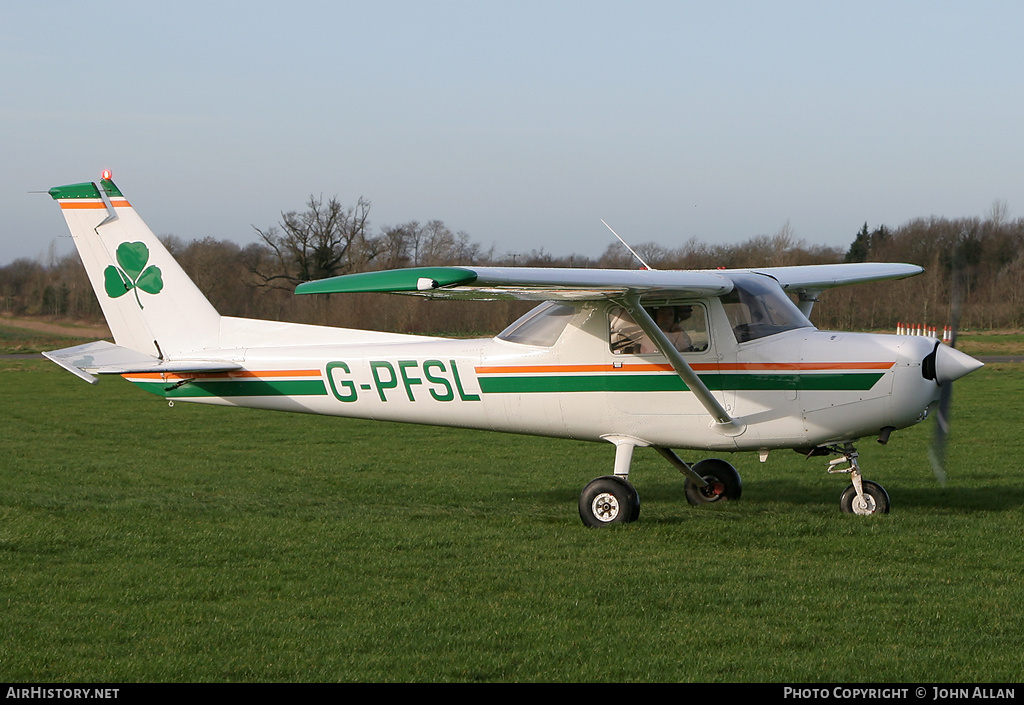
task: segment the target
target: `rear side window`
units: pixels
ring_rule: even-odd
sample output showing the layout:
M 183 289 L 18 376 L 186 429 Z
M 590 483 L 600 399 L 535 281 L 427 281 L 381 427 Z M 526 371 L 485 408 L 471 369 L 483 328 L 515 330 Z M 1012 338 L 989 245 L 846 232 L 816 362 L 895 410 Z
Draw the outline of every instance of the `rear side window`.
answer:
M 576 311 L 575 307 L 551 302 L 545 302 L 530 311 L 516 321 L 496 337 L 500 339 L 519 344 L 549 347 L 553 346 L 562 333 Z

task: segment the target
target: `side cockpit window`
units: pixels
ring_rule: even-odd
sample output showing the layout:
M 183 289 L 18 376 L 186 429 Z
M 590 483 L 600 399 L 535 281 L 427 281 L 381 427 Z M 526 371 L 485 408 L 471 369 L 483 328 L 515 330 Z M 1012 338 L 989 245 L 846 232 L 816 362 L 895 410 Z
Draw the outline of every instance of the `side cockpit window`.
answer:
M 698 353 L 706 351 L 709 345 L 706 313 L 701 305 L 667 305 L 655 307 L 644 307 L 677 350 L 686 353 Z M 658 353 L 657 348 L 628 313 L 622 307 L 615 307 L 609 310 L 609 338 L 611 351 L 618 355 Z
M 496 337 L 509 342 L 529 345 L 549 347 L 554 345 L 576 312 L 576 307 L 550 302 L 544 302 L 521 317 Z
M 775 281 L 759 275 L 733 275 L 734 289 L 720 298 L 737 342 L 742 343 L 794 329 L 814 326 L 784 292 Z

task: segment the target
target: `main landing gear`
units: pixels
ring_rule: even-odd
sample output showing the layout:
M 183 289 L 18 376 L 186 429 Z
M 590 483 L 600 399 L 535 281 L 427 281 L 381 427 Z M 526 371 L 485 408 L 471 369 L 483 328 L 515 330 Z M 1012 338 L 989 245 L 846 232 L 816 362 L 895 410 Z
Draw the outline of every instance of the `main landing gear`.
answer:
M 834 452 L 840 453 L 842 457 L 836 458 L 829 462 L 828 473 L 850 473 L 852 482 L 843 492 L 840 499 L 841 512 L 865 516 L 888 513 L 890 506 L 889 498 L 884 488 L 875 482 L 863 480 L 858 463 L 858 454 L 851 443 L 846 443 L 842 449 L 832 448 Z M 849 463 L 848 467 L 841 467 L 843 463 Z
M 692 472 L 699 476 L 704 481 L 705 485 L 699 485 L 689 475 L 684 484 L 684 489 L 688 502 L 693 506 L 727 500 L 736 500 L 740 498 L 742 493 L 742 482 L 739 474 L 732 465 L 723 460 L 713 458 L 700 461 L 692 466 Z
M 579 498 L 579 513 L 584 524 L 592 529 L 614 523 L 627 523 L 635 521 L 640 515 L 640 501 L 636 489 L 623 477 L 613 475 L 598 478 L 590 482 L 584 489 Z
M 579 512 L 581 519 L 586 526 L 596 528 L 615 523 L 627 523 L 636 521 L 640 512 L 640 501 L 637 491 L 628 480 L 633 450 L 639 444 L 628 439 L 608 439 L 616 444 L 615 474 L 597 478 L 586 485 L 579 498 Z M 707 459 L 690 466 L 668 448 L 654 447 L 657 451 L 686 476 L 684 488 L 687 499 L 692 506 L 727 500 L 739 499 L 742 493 L 742 483 L 738 472 L 728 463 L 719 459 Z
M 579 498 L 579 512 L 581 519 L 586 526 L 595 528 L 617 523 L 631 523 L 639 517 L 640 509 L 639 497 L 635 489 L 628 481 L 629 472 L 634 448 L 641 443 L 634 439 L 618 437 L 608 437 L 609 441 L 615 443 L 616 449 L 614 475 L 600 477 L 590 482 L 584 489 Z

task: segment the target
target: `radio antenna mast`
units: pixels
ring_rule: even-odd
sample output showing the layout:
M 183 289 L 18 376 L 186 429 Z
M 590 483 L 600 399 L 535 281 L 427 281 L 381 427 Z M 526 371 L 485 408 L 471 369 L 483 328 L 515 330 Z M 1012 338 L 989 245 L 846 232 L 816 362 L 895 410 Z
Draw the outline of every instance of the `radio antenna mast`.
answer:
M 654 268 L 648 265 L 632 247 L 610 227 L 602 218 L 601 221 L 612 233 L 642 265 L 644 269 L 653 270 Z

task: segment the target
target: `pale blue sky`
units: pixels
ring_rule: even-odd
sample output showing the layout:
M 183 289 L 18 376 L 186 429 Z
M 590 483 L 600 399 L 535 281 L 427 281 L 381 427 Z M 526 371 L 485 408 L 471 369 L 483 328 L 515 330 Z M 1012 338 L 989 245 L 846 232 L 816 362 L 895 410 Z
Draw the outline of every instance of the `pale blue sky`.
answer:
M 984 216 L 998 199 L 1018 218 L 1024 206 L 1023 2 L 585 2 L 533 1 L 176 2 L 6 2 L 0 10 L 0 208 L 0 262 L 72 250 L 58 208 L 41 192 L 52 186 L 96 179 L 105 167 L 156 234 L 254 241 L 252 226 L 272 226 L 284 210 L 301 209 L 309 193 L 372 201 L 373 226 L 437 219 L 500 252 L 544 251 L 598 256 L 612 240 L 602 217 L 629 241 L 675 247 L 693 237 L 708 242 L 736 242 L 789 225 L 798 239 L 846 248 L 863 222 L 896 226 L 918 216 Z

